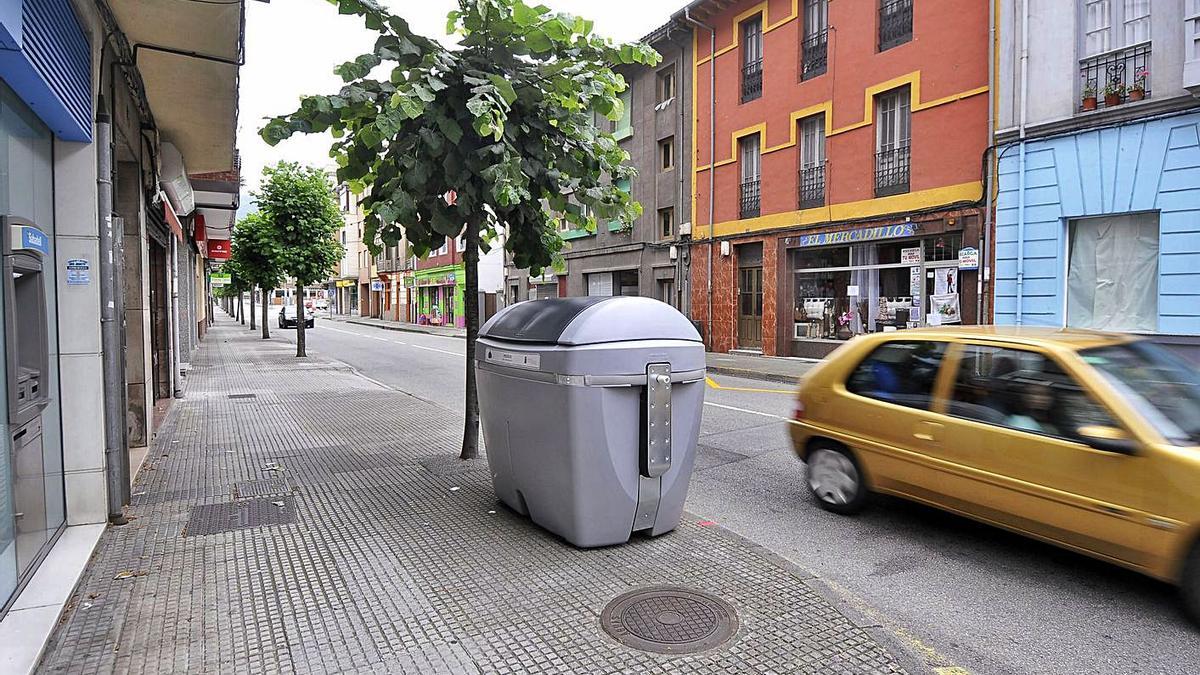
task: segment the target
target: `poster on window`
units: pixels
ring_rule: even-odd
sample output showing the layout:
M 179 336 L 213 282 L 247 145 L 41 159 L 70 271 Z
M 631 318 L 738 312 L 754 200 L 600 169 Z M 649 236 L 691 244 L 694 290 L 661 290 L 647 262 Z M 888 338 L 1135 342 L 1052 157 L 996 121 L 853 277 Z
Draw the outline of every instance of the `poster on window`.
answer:
M 905 248 L 901 249 L 901 264 L 914 265 L 919 265 L 922 260 L 922 247 L 913 247 L 911 248 Z
M 910 287 L 909 294 L 913 297 L 915 301 L 919 301 L 919 297 L 922 291 L 922 283 L 920 267 L 910 267 Z
M 959 323 L 961 319 L 959 311 L 959 295 L 955 293 L 930 295 L 930 315 L 927 322 L 931 325 L 938 325 L 954 323 Z
M 958 294 L 958 268 L 945 268 L 934 270 L 934 277 L 935 281 L 934 288 L 934 295 L 941 295 Z

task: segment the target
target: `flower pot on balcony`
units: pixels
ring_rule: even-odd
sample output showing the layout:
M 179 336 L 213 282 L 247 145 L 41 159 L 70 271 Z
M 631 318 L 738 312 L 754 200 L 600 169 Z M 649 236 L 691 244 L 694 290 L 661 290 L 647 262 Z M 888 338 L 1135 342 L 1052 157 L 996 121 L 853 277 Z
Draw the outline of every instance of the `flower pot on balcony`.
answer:
M 1111 107 L 1119 105 L 1122 103 L 1122 98 L 1120 94 L 1106 94 L 1104 98 L 1106 108 L 1107 107 Z
M 1144 90 L 1140 89 L 1130 89 L 1128 93 L 1128 99 L 1131 101 L 1136 101 L 1143 100 L 1145 94 Z
M 1082 110 L 1087 111 L 1091 111 L 1097 109 L 1097 97 L 1093 95 L 1093 96 L 1084 97 L 1082 100 Z

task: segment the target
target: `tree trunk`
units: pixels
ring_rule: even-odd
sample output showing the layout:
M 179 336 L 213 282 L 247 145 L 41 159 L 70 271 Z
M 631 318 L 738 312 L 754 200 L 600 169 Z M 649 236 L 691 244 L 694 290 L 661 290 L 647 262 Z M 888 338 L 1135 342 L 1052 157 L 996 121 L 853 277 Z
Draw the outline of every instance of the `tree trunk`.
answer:
M 254 285 L 251 285 L 250 290 L 250 306 L 249 310 L 250 330 L 252 331 L 256 329 L 255 295 Z
M 262 296 L 261 300 L 262 302 L 261 321 L 262 339 L 269 339 L 270 336 L 268 322 L 268 301 L 267 301 L 272 289 L 263 288 Z
M 478 223 L 468 222 L 466 229 L 466 236 L 464 258 L 465 281 L 464 286 L 464 305 L 467 336 L 466 353 L 465 413 L 463 439 L 460 459 L 472 459 L 478 457 L 479 435 L 479 409 L 475 367 L 474 365 L 476 344 L 479 325 L 478 280 L 478 267 L 480 242 Z
M 297 331 L 296 338 L 297 350 L 296 357 L 306 357 L 305 342 L 305 336 L 304 295 L 303 288 L 297 283 L 296 303 L 297 315 Z
M 244 294 L 239 291 L 237 299 L 237 312 L 239 321 L 243 326 L 245 323 L 244 300 Z

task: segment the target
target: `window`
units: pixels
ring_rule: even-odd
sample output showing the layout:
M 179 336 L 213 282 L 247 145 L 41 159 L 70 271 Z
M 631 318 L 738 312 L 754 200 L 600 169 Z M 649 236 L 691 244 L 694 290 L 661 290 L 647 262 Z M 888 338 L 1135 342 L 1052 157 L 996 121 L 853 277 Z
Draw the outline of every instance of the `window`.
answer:
M 810 208 L 825 205 L 825 142 L 824 115 L 818 115 L 800 120 L 800 140 L 799 208 Z
M 618 189 L 627 194 L 631 194 L 631 179 L 627 178 L 619 178 L 614 183 Z M 625 226 L 619 219 L 614 219 L 608 222 L 609 231 L 621 231 Z
M 1171 443 L 1184 446 L 1200 444 L 1200 376 L 1195 369 L 1177 357 L 1166 347 L 1144 340 L 1080 351 L 1079 356 L 1112 384 L 1141 416 Z
M 1082 28 L 1084 32 L 1083 43 L 1085 56 L 1092 56 L 1114 49 L 1131 46 L 1150 40 L 1150 0 L 1084 0 Z
M 618 295 L 635 297 L 639 295 L 638 270 L 623 270 L 618 272 L 613 273 L 618 291 Z
M 1186 22 L 1188 25 L 1186 31 L 1187 38 L 1190 43 L 1187 53 L 1186 60 L 1200 60 L 1200 0 L 1191 0 L 1190 9 L 1187 13 Z
M 803 27 L 804 32 L 801 48 L 801 79 L 806 80 L 825 73 L 827 64 L 828 0 L 806 0 Z
M 876 103 L 877 149 L 876 158 L 876 197 L 909 192 L 910 160 L 910 99 L 908 86 L 877 96 Z
M 742 76 L 741 99 L 743 103 L 760 98 L 762 93 L 763 46 L 762 37 L 762 19 L 760 15 L 746 21 L 742 25 Z
M 739 218 L 748 218 L 757 217 L 760 213 L 760 174 L 761 168 L 760 137 L 757 133 L 739 139 L 741 173 Z
M 674 140 L 673 136 L 659 141 L 658 145 L 659 149 L 660 171 L 666 171 L 674 169 Z
M 613 276 L 611 272 L 599 272 L 585 275 L 586 279 L 588 296 L 599 296 L 606 297 L 614 295 L 613 290 Z
M 913 26 L 913 0 L 881 0 L 879 10 L 879 48 L 881 52 L 912 40 Z
M 658 297 L 661 301 L 674 307 L 677 307 L 677 301 L 675 293 L 675 285 L 673 279 L 661 279 L 657 282 L 658 288 Z
M 631 117 L 632 101 L 632 85 L 628 85 L 626 89 L 619 94 L 622 105 L 622 113 L 620 118 L 616 121 L 613 134 L 619 141 L 632 135 Z
M 673 237 L 674 233 L 674 207 L 670 207 L 657 210 L 658 211 L 659 239 L 669 239 Z
M 852 373 L 846 384 L 847 390 L 858 395 L 920 409 L 929 409 L 937 376 L 946 348 L 946 343 L 929 341 L 897 341 L 884 344 L 874 350 Z
M 1072 327 L 1120 331 L 1153 331 L 1157 329 L 1159 227 L 1157 214 L 1151 213 L 1081 219 L 1069 222 L 1066 325 Z
M 1150 86 L 1150 0 L 1083 0 L 1080 23 L 1083 57 L 1080 62 L 1080 111 L 1088 111 L 1099 107 L 1117 105 L 1127 100 L 1140 100 L 1148 97 Z
M 675 77 L 675 66 L 673 64 L 658 71 L 657 76 L 657 88 L 656 101 L 659 107 L 664 107 L 674 99 L 676 94 Z
M 1107 411 L 1085 393 L 1083 389 L 1051 358 L 1036 352 L 985 345 L 965 345 L 947 412 L 953 416 L 1022 431 L 1077 441 L 1082 440 L 1077 431 L 1082 426 L 1117 426 Z

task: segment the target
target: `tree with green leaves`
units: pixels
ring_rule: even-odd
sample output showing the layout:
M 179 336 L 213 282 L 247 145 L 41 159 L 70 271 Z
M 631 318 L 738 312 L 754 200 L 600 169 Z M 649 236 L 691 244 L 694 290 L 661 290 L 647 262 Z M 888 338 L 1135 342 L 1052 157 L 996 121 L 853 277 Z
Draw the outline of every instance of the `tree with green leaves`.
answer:
M 272 290 L 281 284 L 283 276 L 281 263 L 283 253 L 281 245 L 275 240 L 273 227 L 260 211 L 249 214 L 237 223 L 232 232 L 231 261 L 245 278 L 251 292 L 251 330 L 254 330 L 254 300 L 253 289 L 256 285 L 261 291 L 262 308 L 261 319 L 262 339 L 270 338 L 268 320 L 268 297 Z
M 417 255 L 424 255 L 463 232 L 467 339 L 466 398 L 462 458 L 476 457 L 478 450 L 478 408 L 473 360 L 478 326 L 478 262 L 481 243 L 490 243 L 503 228 L 505 245 L 516 265 L 538 275 L 556 259 L 563 244 L 559 231 L 565 219 L 573 229 L 595 230 L 597 218 L 632 223 L 642 208 L 613 182 L 635 174 L 615 139 L 595 125 L 595 114 L 620 119 L 625 80 L 611 68 L 620 64 L 656 65 L 660 56 L 646 44 L 616 44 L 592 33 L 593 22 L 515 0 L 459 0 L 459 9 L 448 14 L 447 30 L 459 39 L 455 50 L 413 33 L 404 19 L 391 13 L 376 0 L 330 0 L 342 14 L 358 14 L 377 35 L 373 50 L 335 69 L 346 83 L 337 94 L 304 96 L 297 111 L 268 121 L 260 135 L 272 146 L 296 133 L 331 132 L 335 139 L 330 155 L 339 163 L 337 178 L 361 193 L 368 185 L 364 239 L 373 252 L 398 241 L 403 230 Z
M 296 288 L 295 300 L 297 311 L 297 357 L 306 357 L 304 291 L 308 285 L 327 279 L 342 257 L 344 249 L 335 235 L 343 223 L 334 195 L 334 189 L 326 173 L 319 169 L 281 161 L 276 166 L 263 168 L 263 180 L 254 196 L 264 218 L 269 222 L 280 251 L 280 270 L 294 279 Z

